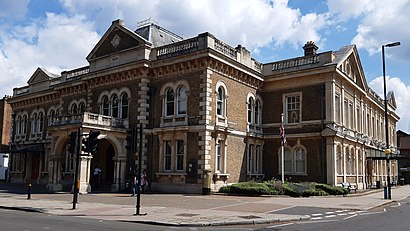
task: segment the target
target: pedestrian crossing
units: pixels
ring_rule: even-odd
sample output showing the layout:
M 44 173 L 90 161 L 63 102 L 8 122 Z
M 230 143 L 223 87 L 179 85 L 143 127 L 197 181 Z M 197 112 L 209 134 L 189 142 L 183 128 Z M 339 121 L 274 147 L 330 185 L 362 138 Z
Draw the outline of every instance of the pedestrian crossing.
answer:
M 334 211 L 329 211 L 321 213 L 316 213 L 310 214 L 311 218 L 311 220 L 319 220 L 335 218 L 339 218 L 348 219 L 355 216 L 359 215 L 359 214 L 364 212 L 365 211 L 360 211 L 342 210 L 338 210 Z

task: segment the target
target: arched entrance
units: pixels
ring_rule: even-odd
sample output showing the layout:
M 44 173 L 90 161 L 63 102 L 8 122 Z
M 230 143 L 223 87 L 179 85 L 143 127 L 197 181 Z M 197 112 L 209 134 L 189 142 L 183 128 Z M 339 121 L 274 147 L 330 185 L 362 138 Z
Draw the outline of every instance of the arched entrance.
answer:
M 113 158 L 115 155 L 114 147 L 108 140 L 102 139 L 104 140 L 100 140 L 97 151 L 93 156 L 91 163 L 91 171 L 90 175 L 91 177 L 90 182 L 92 187 L 92 191 L 110 191 L 112 185 L 114 181 L 114 163 Z M 97 174 L 98 171 L 95 171 L 97 167 L 101 169 L 101 173 Z

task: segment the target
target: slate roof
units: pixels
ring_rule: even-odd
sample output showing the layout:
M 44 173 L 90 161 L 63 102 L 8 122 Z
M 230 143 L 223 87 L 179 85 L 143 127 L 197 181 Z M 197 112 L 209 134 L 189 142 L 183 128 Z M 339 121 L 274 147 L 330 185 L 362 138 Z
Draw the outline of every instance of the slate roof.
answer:
M 134 32 L 139 35 L 148 41 L 153 44 L 153 47 L 158 47 L 170 44 L 181 41 L 184 39 L 182 37 L 157 25 L 153 23 L 148 24 L 140 27 Z
M 338 51 L 334 51 L 333 53 L 335 57 L 335 59 L 329 64 L 337 64 L 341 61 L 345 59 L 349 54 L 350 56 L 351 51 L 354 47 L 354 45 L 349 45 L 341 47 Z
M 45 69 L 46 68 L 39 67 L 39 69 L 41 69 L 48 77 L 53 78 L 57 78 L 61 76 L 58 74 L 52 73 Z

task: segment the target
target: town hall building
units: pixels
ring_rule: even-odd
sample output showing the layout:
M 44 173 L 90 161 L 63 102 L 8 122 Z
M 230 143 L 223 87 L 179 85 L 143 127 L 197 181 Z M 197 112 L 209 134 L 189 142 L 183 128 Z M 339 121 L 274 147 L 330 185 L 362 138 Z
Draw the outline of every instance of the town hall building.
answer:
M 95 167 L 102 168 L 99 187 L 113 191 L 125 190 L 136 168 L 146 169 L 151 191 L 190 193 L 207 193 L 218 190 L 221 186 L 242 181 L 261 181 L 281 178 L 281 161 L 283 161 L 286 181 L 312 181 L 338 185 L 346 181 L 362 189 L 386 183 L 387 176 L 387 164 L 385 156 L 384 101 L 368 86 L 356 47 L 352 45 L 345 46 L 336 51 L 319 52 L 314 42 L 306 42 L 303 55 L 287 60 L 259 63 L 246 48 L 240 45 L 233 48 L 208 32 L 186 39 L 150 21 L 141 22 L 135 30 L 127 28 L 123 20 L 115 20 L 86 58 L 89 65 L 55 74 L 39 67 L 28 80 L 27 85 L 15 88 L 12 97 L 7 100 L 12 109 L 12 119 L 10 175 L 11 182 L 33 182 L 44 185 L 49 191 L 60 191 L 72 187 L 75 168 L 75 157 L 69 151 L 70 133 L 79 131 L 84 139 L 91 132 L 97 131 L 104 136 L 99 142 L 97 152 L 91 155 L 81 154 L 79 165 L 80 192 L 90 192 L 96 189 L 92 174 Z M 398 120 L 394 95 L 391 91 L 388 96 L 389 146 L 396 153 L 396 124 Z M 126 148 L 129 129 L 142 126 L 142 130 L 137 133 L 137 150 L 141 150 L 141 166 L 138 166 L 139 152 L 131 152 Z M 281 144 L 279 132 L 283 112 L 286 138 L 284 160 L 281 160 Z M 393 178 L 398 175 L 397 161 L 391 160 L 391 173 Z

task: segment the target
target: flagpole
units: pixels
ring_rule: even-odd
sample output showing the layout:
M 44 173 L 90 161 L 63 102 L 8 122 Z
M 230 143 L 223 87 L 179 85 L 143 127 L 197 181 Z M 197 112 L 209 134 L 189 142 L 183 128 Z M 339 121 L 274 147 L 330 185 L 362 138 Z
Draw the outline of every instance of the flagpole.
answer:
M 284 140 L 282 136 L 284 135 L 284 131 L 283 118 L 284 116 L 282 112 L 281 117 L 281 180 L 283 184 L 284 182 Z

